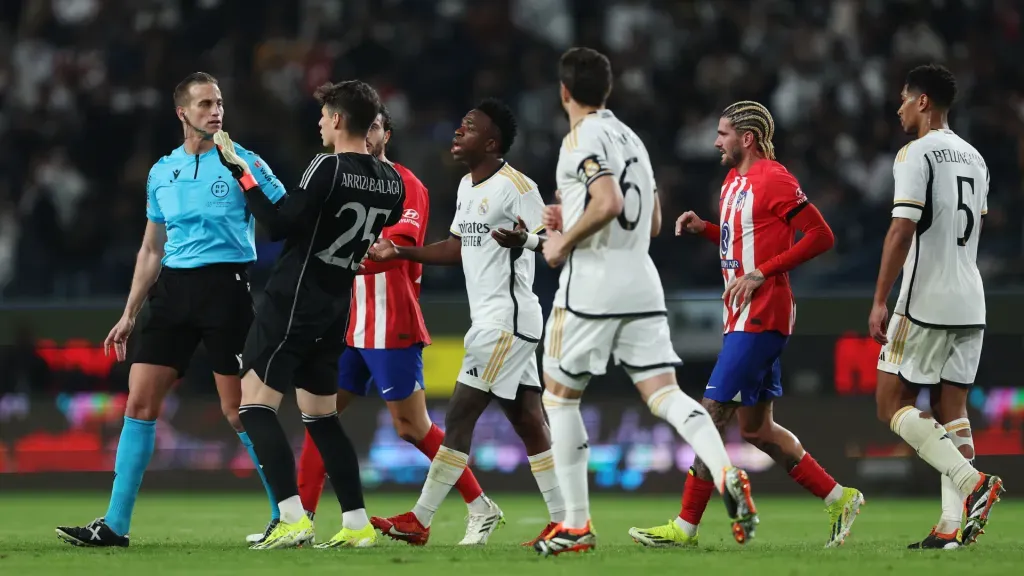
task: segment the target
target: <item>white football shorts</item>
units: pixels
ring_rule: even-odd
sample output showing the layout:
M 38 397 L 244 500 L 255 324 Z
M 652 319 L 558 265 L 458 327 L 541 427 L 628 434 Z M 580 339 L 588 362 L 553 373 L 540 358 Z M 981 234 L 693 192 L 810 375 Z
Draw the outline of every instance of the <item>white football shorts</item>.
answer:
M 487 327 L 471 327 L 464 339 L 465 354 L 457 382 L 494 395 L 503 399 L 515 400 L 519 386 L 540 387 L 536 354 L 537 343 L 518 338 L 508 331 Z
M 624 367 L 634 384 L 661 374 L 673 372 L 682 362 L 673 348 L 667 317 L 663 315 L 635 318 L 582 318 L 563 308 L 553 308 L 545 329 L 544 372 L 556 381 L 572 389 L 583 390 L 592 376 L 605 374 L 609 360 Z
M 965 386 L 973 385 L 979 367 L 983 341 L 984 328 L 933 328 L 921 326 L 901 315 L 894 315 L 888 326 L 888 343 L 883 346 L 877 366 L 880 371 L 899 375 L 902 380 L 914 385 L 934 385 L 942 381 Z

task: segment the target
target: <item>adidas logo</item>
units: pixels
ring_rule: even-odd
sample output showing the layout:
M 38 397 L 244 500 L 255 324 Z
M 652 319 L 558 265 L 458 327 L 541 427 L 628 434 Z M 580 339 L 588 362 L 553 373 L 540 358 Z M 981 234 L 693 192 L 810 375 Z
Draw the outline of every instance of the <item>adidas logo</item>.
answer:
M 465 372 L 467 374 L 475 377 L 479 377 L 478 372 L 478 368 L 475 368 L 475 367 Z
M 699 410 L 694 409 L 688 416 L 686 420 L 687 421 L 692 418 L 697 417 L 704 416 L 707 414 L 706 413 L 700 410 Z

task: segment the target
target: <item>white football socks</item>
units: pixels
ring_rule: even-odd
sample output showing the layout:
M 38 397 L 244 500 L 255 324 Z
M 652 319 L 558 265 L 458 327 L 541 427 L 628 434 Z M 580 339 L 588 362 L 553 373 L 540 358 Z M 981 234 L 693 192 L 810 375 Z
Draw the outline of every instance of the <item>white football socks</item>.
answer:
M 708 413 L 697 401 L 686 395 L 677 387 L 673 385 L 659 389 L 648 398 L 647 403 L 653 414 L 669 422 L 692 448 L 696 454 L 708 467 L 719 492 L 723 491 L 725 470 L 731 463 L 720 434 Z
M 969 494 L 981 480 L 981 475 L 963 456 L 951 440 L 945 429 L 933 418 L 927 416 L 915 407 L 907 406 L 896 412 L 890 423 L 890 428 L 916 450 L 921 458 L 934 468 L 949 478 L 961 493 Z
M 442 445 L 431 463 L 427 477 L 418 500 L 412 511 L 417 518 L 424 527 L 429 527 L 433 516 L 439 508 L 444 499 L 461 476 L 468 463 L 468 455 L 448 448 Z
M 941 480 L 942 514 L 935 531 L 941 534 L 954 533 L 961 525 L 965 502 L 967 494 L 961 492 L 948 476 L 942 475 Z M 957 449 L 969 462 L 973 462 L 974 454 L 973 438 L 971 433 L 970 422 L 966 417 L 947 422 L 944 427 Z
M 559 486 L 557 475 L 555 471 L 554 458 L 552 450 L 548 450 L 528 457 L 531 469 L 549 512 L 551 522 L 562 522 L 565 517 L 565 504 Z
M 280 512 L 280 521 L 289 524 L 297 522 L 301 519 L 304 513 L 300 497 L 296 495 L 279 502 L 278 505 Z
M 580 400 L 562 398 L 544 391 L 543 401 L 549 420 L 552 439 L 552 452 L 555 472 L 564 502 L 565 512 L 564 527 L 574 529 L 585 528 L 590 518 L 589 514 L 588 471 L 589 449 L 587 434 L 580 410 Z
M 358 530 L 365 527 L 370 523 L 364 508 L 360 508 L 360 509 L 348 511 L 344 511 L 342 515 L 342 522 L 343 528 L 353 530 Z

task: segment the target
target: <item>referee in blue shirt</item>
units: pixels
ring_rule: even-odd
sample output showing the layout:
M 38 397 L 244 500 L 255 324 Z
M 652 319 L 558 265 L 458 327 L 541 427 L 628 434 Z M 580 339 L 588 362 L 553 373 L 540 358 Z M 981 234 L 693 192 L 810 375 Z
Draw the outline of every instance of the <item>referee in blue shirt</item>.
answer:
M 123 426 L 117 450 L 112 493 L 106 515 L 83 527 L 58 527 L 57 536 L 70 544 L 92 546 L 127 546 L 130 520 L 138 491 L 155 446 L 156 424 L 165 394 L 184 373 L 200 340 L 208 351 L 223 411 L 252 458 L 267 490 L 272 509 L 271 527 L 280 515 L 250 441 L 239 420 L 241 354 L 254 314 L 246 267 L 255 260 L 255 220 L 246 208 L 245 196 L 230 171 L 221 164 L 211 136 L 222 129 L 224 106 L 217 79 L 199 71 L 186 77 L 174 90 L 175 109 L 184 131 L 184 144 L 156 162 L 149 172 L 147 184 L 147 224 L 124 314 L 104 341 L 106 351 L 113 347 L 118 360 L 125 360 L 125 345 L 145 300 L 149 301 L 150 319 L 141 329 L 137 354 L 130 369 L 129 392 Z M 247 161 L 257 182 L 271 202 L 277 202 L 286 191 L 260 156 L 237 145 L 235 151 Z

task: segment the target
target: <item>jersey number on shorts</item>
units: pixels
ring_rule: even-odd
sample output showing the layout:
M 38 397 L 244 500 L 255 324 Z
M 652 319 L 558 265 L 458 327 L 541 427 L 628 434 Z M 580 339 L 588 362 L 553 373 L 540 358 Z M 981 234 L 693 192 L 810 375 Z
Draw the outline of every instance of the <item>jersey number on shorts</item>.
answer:
M 358 202 L 350 202 L 343 205 L 334 217 L 340 218 L 345 211 L 353 211 L 356 217 L 353 225 L 340 236 L 326 249 L 314 254 L 327 264 L 358 271 L 362 258 L 370 247 L 377 239 L 373 231 L 378 218 L 382 216 L 385 221 L 392 211 L 378 208 L 370 208 L 368 214 L 366 207 Z M 362 228 L 362 236 L 357 242 L 353 241 Z M 354 258 L 358 253 L 358 259 Z
M 621 227 L 627 231 L 632 231 L 637 227 L 642 211 L 642 192 L 637 184 L 627 180 L 628 172 L 630 166 L 639 160 L 634 157 L 626 160 L 619 182 L 620 187 L 623 197 L 623 208 L 617 219 Z M 629 191 L 635 191 L 637 196 L 636 211 L 636 217 L 631 221 L 627 215 L 627 201 Z
M 958 206 L 958 211 L 963 210 L 966 216 L 966 223 L 963 236 L 957 238 L 957 244 L 962 247 L 967 245 L 973 231 L 974 223 L 974 216 L 969 206 L 964 202 L 965 190 L 965 184 L 969 185 L 972 197 L 975 192 L 974 179 L 970 177 L 957 176 Z

